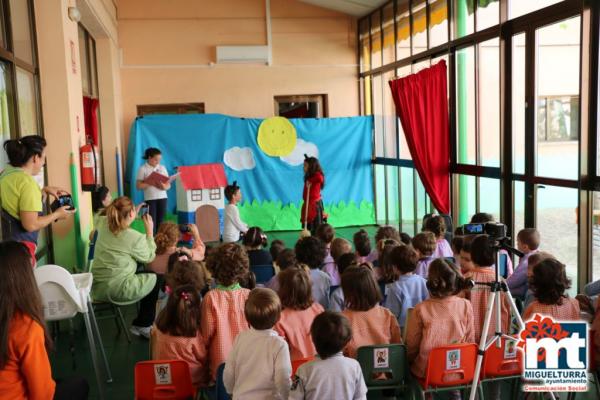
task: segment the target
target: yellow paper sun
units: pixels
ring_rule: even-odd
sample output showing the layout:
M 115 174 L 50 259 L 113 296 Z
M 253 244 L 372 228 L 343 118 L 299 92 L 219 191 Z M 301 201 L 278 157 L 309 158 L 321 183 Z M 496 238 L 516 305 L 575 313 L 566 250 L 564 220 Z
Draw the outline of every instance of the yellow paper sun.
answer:
M 293 125 L 289 120 L 283 117 L 273 117 L 263 120 L 259 127 L 257 142 L 262 151 L 266 154 L 273 157 L 282 157 L 291 154 L 295 147 L 297 138 L 295 127 Z

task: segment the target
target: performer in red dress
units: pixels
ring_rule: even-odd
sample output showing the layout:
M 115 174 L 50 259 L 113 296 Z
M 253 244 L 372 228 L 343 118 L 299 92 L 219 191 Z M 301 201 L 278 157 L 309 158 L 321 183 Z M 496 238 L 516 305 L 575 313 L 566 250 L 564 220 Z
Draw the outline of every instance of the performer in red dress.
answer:
M 314 235 L 319 225 L 326 221 L 327 215 L 325 214 L 321 195 L 321 191 L 325 185 L 325 179 L 323 171 L 317 158 L 313 157 L 309 157 L 305 155 L 304 170 L 303 205 L 301 211 L 301 221 L 303 225 L 306 223 L 308 230 Z M 308 211 L 306 208 L 308 203 Z

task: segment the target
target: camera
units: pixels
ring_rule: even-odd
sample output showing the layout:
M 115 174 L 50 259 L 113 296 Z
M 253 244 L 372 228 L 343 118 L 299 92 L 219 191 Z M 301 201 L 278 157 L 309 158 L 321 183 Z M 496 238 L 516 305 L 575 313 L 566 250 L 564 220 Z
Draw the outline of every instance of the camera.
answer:
M 191 229 L 189 225 L 187 224 L 179 224 L 179 229 L 181 233 L 191 233 Z
M 493 222 L 486 223 L 475 223 L 467 224 L 463 225 L 462 230 L 462 235 L 481 234 L 485 234 L 489 235 L 492 239 L 499 239 L 503 238 L 507 236 L 507 226 L 501 223 Z
M 72 197 L 69 193 L 65 195 L 61 195 L 52 203 L 50 207 L 53 212 L 60 208 L 65 206 L 69 206 L 68 210 L 74 210 L 75 208 L 73 202 Z
M 149 205 L 144 203 L 145 204 L 142 204 L 139 210 L 139 215 L 140 217 L 144 217 L 145 215 L 149 213 Z

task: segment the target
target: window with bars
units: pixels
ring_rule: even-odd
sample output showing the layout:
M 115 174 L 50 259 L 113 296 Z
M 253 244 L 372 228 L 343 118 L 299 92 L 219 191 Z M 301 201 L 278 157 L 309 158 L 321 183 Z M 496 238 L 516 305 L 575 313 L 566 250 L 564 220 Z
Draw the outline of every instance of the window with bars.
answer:
M 202 190 L 192 190 L 191 193 L 191 200 L 194 201 L 202 201 Z

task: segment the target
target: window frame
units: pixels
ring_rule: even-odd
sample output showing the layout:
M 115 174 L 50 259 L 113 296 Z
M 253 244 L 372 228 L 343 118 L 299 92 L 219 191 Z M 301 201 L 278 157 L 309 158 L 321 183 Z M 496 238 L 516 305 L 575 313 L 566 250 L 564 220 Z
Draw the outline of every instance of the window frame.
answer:
M 137 115 L 141 116 L 153 114 L 205 114 L 205 103 L 201 102 L 193 102 L 191 103 L 176 103 L 154 104 L 147 104 L 137 105 Z

